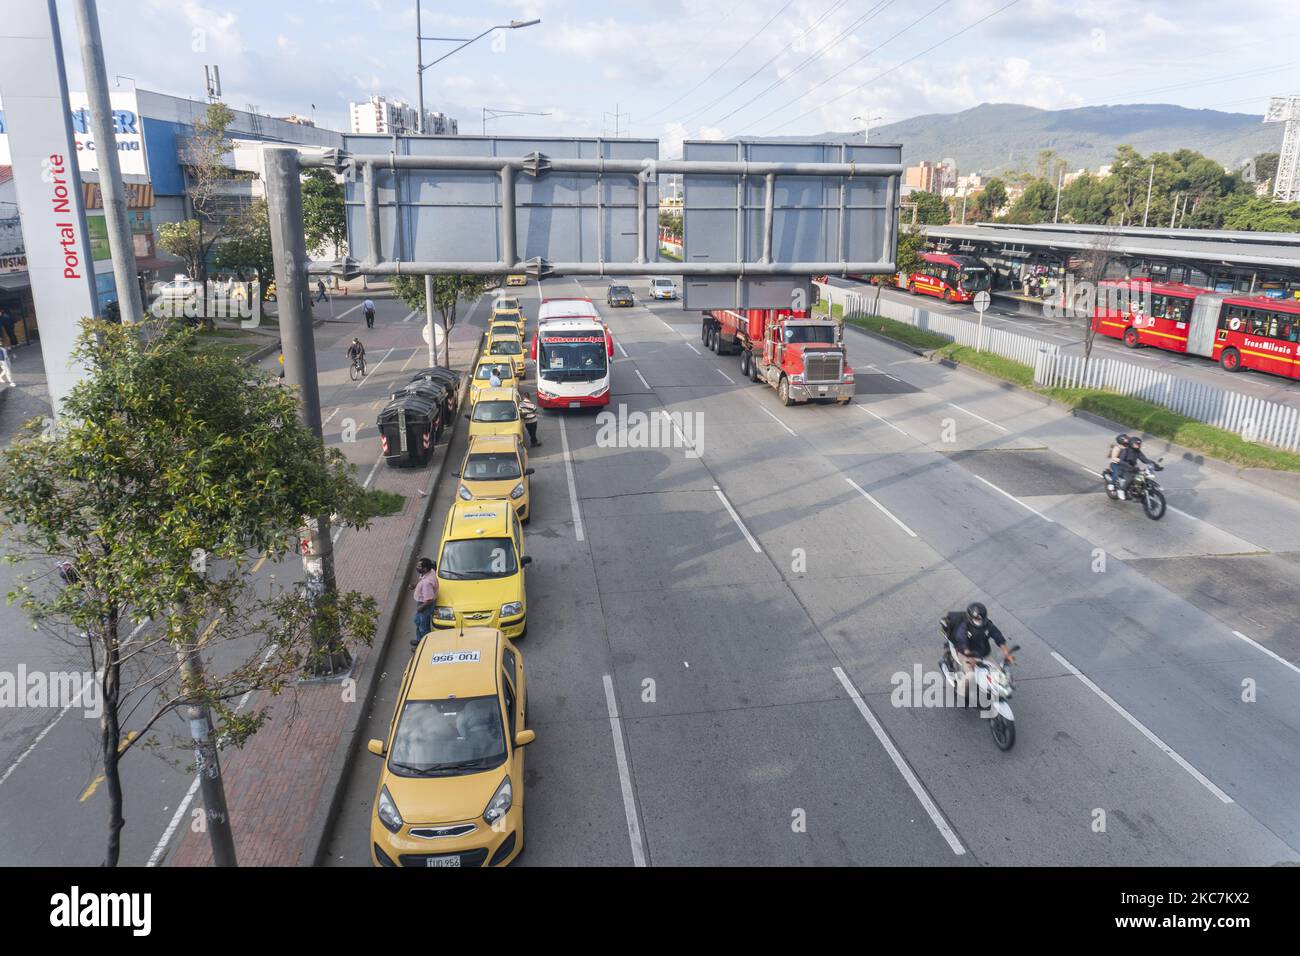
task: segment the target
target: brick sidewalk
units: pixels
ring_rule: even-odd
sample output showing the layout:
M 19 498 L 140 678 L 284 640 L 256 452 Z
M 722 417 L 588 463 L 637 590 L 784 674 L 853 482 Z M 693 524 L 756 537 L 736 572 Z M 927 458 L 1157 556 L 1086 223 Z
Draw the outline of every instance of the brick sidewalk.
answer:
M 363 670 L 386 638 L 383 620 L 397 574 L 408 575 L 414 557 L 406 553 L 407 541 L 423 509 L 425 498 L 449 445 L 449 437 L 425 469 L 379 468 L 371 486 L 406 496 L 405 509 L 399 514 L 375 519 L 365 531 L 345 530 L 335 548 L 337 587 L 368 594 L 379 603 L 380 625 L 373 648 L 359 648 L 351 685 L 336 682 L 299 684 L 274 697 L 267 693 L 254 694 L 246 706 L 251 712 L 266 707 L 270 720 L 241 749 L 222 751 L 221 761 L 238 862 L 242 866 L 298 866 L 311 828 L 322 808 L 333 797 L 326 789 L 340 741 L 351 729 L 357 715 L 353 708 L 365 705 Z M 184 828 L 176 839 L 166 866 L 211 866 L 208 835 Z M 452 332 L 451 355 L 453 367 L 464 369 L 474 357 L 481 332 L 461 322 Z M 394 639 L 402 639 L 411 628 L 408 621 L 398 620 L 393 623 Z M 418 333 L 418 326 L 389 326 L 407 340 Z M 355 702 L 344 700 L 345 687 L 351 687 Z M 337 344 L 321 342 L 317 348 L 328 349 Z M 425 367 L 418 358 L 411 368 Z

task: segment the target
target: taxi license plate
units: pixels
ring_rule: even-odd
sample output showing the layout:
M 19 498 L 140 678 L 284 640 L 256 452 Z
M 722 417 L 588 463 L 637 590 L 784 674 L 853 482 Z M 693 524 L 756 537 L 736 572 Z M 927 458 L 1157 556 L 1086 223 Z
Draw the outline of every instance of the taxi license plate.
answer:
M 459 855 L 452 855 L 454 856 L 430 857 L 426 859 L 426 867 L 461 867 L 461 859 Z
M 580 408 L 582 403 L 574 401 L 569 403 L 568 407 L 573 408 Z

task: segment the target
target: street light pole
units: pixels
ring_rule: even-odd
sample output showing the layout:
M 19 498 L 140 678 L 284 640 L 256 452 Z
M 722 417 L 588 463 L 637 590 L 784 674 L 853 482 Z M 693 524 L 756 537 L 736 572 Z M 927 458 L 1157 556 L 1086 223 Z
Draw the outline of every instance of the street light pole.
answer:
M 1142 224 L 1143 228 L 1147 227 L 1148 217 L 1150 209 L 1154 172 L 1154 163 L 1150 168 L 1148 187 L 1144 212 L 1143 222 Z
M 1064 168 L 1061 168 L 1058 173 L 1058 186 L 1056 196 L 1056 201 L 1053 222 L 1054 224 L 1058 222 L 1062 188 L 1063 184 Z
M 423 76 L 425 71 L 496 30 L 519 29 L 538 24 L 542 20 L 534 19 L 525 21 L 513 20 L 507 24 L 495 25 L 470 38 L 426 37 L 422 35 L 420 0 L 416 0 L 417 66 L 417 95 L 419 115 L 417 122 L 417 132 L 424 133 L 424 101 Z M 428 41 L 437 42 L 454 42 L 460 44 L 453 49 L 427 64 L 423 62 L 423 43 Z
M 423 76 L 424 69 L 423 64 L 421 16 L 421 0 L 416 0 L 417 66 L 417 132 L 423 135 L 424 99 Z
M 141 321 L 144 314 L 116 143 L 115 126 L 108 88 L 106 67 L 95 0 L 77 0 L 76 9 L 93 134 L 99 148 L 96 152 L 99 177 L 120 316 L 123 321 L 130 323 Z
M 552 115 L 549 111 L 545 112 L 522 111 L 516 110 L 504 110 L 482 107 L 482 135 L 486 135 L 486 122 L 490 119 L 494 119 L 511 116 L 535 116 L 544 117 Z

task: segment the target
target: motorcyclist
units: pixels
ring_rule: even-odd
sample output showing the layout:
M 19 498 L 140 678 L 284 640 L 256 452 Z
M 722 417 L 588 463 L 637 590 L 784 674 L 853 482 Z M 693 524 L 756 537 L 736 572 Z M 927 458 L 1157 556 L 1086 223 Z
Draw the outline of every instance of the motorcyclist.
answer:
M 1162 466 L 1146 457 L 1141 450 L 1142 446 L 1142 440 L 1140 436 L 1134 436 L 1129 439 L 1127 446 L 1120 457 L 1117 487 L 1118 498 L 1122 500 L 1126 497 L 1125 490 L 1141 463 L 1152 466 L 1157 471 L 1163 470 Z
M 1128 447 L 1129 438 L 1128 434 L 1118 434 L 1109 451 L 1109 461 L 1110 479 L 1107 490 L 1114 490 L 1119 479 L 1120 463 L 1124 450 Z
M 956 660 L 961 664 L 963 671 L 959 678 L 958 691 L 964 693 L 967 680 L 977 662 L 987 657 L 991 651 L 990 641 L 999 647 L 1006 662 L 1014 662 L 1014 658 L 1001 631 L 988 618 L 986 606 L 981 603 L 974 602 L 969 605 L 964 613 L 959 611 L 949 612 L 942 622 L 957 655 Z

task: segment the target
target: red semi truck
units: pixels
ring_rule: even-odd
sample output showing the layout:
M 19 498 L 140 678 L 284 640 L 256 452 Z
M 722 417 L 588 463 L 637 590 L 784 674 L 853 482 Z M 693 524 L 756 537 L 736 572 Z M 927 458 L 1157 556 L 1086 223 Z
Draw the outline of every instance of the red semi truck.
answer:
M 701 341 L 719 355 L 739 352 L 742 373 L 755 382 L 762 381 L 775 388 L 784 406 L 816 399 L 834 399 L 840 404 L 849 404 L 855 392 L 854 371 L 848 364 L 840 324 L 828 318 L 815 318 L 802 311 L 752 309 L 703 311 Z

